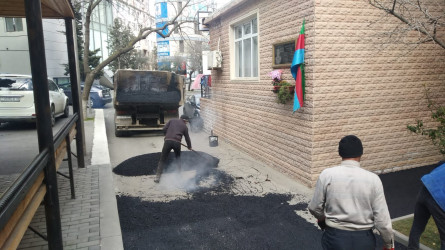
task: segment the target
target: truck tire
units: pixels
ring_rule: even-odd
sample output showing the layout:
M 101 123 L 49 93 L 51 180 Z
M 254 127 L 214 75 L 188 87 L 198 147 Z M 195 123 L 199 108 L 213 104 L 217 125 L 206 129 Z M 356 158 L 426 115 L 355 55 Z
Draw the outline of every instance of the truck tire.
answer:
M 124 133 L 123 135 L 124 132 L 123 131 L 115 130 L 115 136 L 118 137 L 123 137 Z

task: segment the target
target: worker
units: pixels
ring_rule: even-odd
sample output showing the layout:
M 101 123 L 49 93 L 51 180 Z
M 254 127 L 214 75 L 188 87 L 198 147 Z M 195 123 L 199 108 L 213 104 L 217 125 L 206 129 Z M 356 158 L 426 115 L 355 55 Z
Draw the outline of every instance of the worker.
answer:
M 432 216 L 438 229 L 441 243 L 441 249 L 445 250 L 445 163 L 444 163 L 432 171 L 421 178 L 421 187 L 414 210 L 414 218 L 409 237 L 408 249 L 419 249 L 419 242 L 421 234 L 423 233 L 430 217 Z
M 184 136 L 189 150 L 192 150 L 191 142 L 186 124 L 188 121 L 188 116 L 184 115 L 181 115 L 180 119 L 173 119 L 167 122 L 167 124 L 163 127 L 163 131 L 165 135 L 163 148 L 161 154 L 160 160 L 158 164 L 156 175 L 154 182 L 159 183 L 163 170 L 165 162 L 168 156 L 172 149 L 173 149 L 178 167 L 180 171 L 181 169 L 180 157 L 181 151 L 181 145 L 182 137 Z
M 375 174 L 361 168 L 360 161 L 363 151 L 362 141 L 357 137 L 353 135 L 349 135 L 342 138 L 339 143 L 338 151 L 342 160 L 339 166 L 328 168 L 322 171 L 317 181 L 313 197 L 308 206 L 310 213 L 316 217 L 319 225 L 324 232 L 321 241 L 323 249 L 358 249 L 363 250 L 370 249 L 374 250 L 376 245 L 376 239 L 372 229 L 375 228 L 380 232 L 384 242 L 384 249 L 394 249 L 394 244 L 391 220 L 385 198 L 382 184 L 380 178 Z

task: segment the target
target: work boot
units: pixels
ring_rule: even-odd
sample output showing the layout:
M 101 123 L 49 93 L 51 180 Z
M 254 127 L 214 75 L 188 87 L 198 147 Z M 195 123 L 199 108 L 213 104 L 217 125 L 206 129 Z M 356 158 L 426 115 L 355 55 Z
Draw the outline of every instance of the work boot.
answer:
M 159 183 L 160 182 L 160 178 L 162 174 L 163 170 L 163 166 L 164 164 L 161 160 L 158 164 L 157 170 L 156 172 L 156 176 L 154 180 L 155 183 Z
M 159 183 L 160 181 L 160 177 L 156 176 L 154 180 L 155 183 Z

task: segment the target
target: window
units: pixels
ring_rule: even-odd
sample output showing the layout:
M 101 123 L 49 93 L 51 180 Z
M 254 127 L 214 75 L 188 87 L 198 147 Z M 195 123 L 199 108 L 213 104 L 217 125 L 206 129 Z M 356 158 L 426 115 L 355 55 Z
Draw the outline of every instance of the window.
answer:
M 58 91 L 58 88 L 54 82 L 50 80 L 48 80 L 48 87 L 50 91 Z
M 258 77 L 258 33 L 257 18 L 255 17 L 233 27 L 234 34 L 235 70 L 235 76 L 240 78 L 247 77 Z
M 8 32 L 12 32 L 23 31 L 23 29 L 22 18 L 5 18 L 6 27 L 6 31 Z

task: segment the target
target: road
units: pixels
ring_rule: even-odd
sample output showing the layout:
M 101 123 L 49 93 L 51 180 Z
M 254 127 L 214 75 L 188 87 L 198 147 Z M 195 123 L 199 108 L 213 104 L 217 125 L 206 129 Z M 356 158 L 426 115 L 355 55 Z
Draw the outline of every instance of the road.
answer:
M 0 126 L 0 173 L 0 195 L 4 193 L 23 171 L 33 160 L 37 156 L 39 152 L 37 133 L 36 127 L 34 124 L 20 123 L 2 123 Z M 63 126 L 68 120 L 68 118 L 57 118 L 55 126 L 53 128 L 53 135 L 55 135 Z M 69 112 L 72 116 L 72 107 Z

